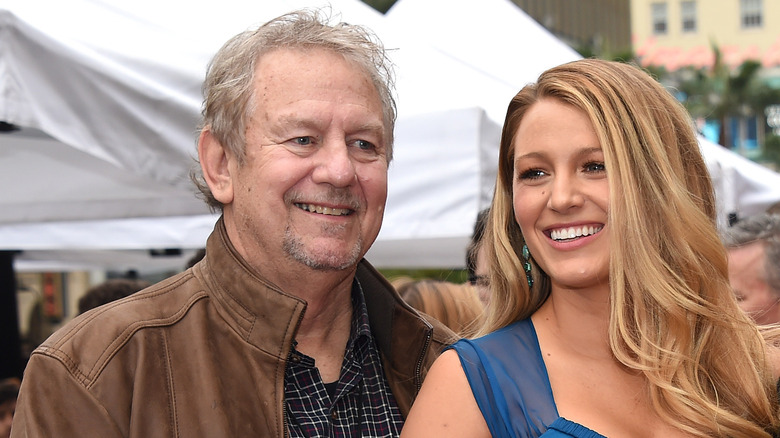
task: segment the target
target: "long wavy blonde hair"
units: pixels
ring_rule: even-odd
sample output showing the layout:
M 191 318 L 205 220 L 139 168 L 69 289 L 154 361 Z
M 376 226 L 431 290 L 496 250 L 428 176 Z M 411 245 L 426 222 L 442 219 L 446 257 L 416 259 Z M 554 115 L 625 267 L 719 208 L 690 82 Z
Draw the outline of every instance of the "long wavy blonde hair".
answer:
M 524 238 L 513 214 L 513 138 L 526 111 L 541 98 L 556 98 L 585 112 L 593 125 L 604 153 L 610 192 L 608 225 L 615 239 L 611 239 L 609 341 L 614 357 L 627 367 L 643 373 L 649 382 L 651 400 L 657 413 L 669 423 L 695 436 L 770 436 L 767 431 L 778 430 L 778 404 L 775 383 L 767 355 L 767 342 L 752 321 L 739 309 L 728 282 L 727 257 L 716 227 L 716 210 L 712 184 L 688 113 L 667 90 L 636 66 L 600 60 L 580 60 L 547 70 L 536 83 L 525 87 L 510 102 L 501 139 L 497 182 L 484 242 L 490 261 L 491 299 L 482 333 L 490 332 L 532 315 L 550 295 L 550 278 L 532 261 L 534 284 L 529 290 L 520 253 Z

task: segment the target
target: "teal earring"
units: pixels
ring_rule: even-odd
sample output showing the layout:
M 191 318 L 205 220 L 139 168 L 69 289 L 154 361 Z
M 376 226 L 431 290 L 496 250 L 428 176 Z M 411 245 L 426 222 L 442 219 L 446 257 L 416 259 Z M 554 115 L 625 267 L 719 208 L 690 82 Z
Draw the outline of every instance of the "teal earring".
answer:
M 529 288 L 531 288 L 534 282 L 531 271 L 532 265 L 531 267 L 530 258 L 531 258 L 530 253 L 526 244 L 523 244 L 522 251 L 522 256 L 524 260 L 524 268 Z

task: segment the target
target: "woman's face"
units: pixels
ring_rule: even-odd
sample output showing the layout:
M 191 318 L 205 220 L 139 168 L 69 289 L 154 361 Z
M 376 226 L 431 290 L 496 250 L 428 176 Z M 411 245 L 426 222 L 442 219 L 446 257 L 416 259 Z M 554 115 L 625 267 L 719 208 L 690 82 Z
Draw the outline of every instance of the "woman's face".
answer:
M 552 97 L 536 102 L 527 112 L 514 136 L 513 206 L 515 215 L 533 259 L 550 277 L 554 288 L 582 288 L 608 285 L 609 265 L 609 232 L 607 225 L 609 190 L 602 149 L 592 125 L 584 112 Z

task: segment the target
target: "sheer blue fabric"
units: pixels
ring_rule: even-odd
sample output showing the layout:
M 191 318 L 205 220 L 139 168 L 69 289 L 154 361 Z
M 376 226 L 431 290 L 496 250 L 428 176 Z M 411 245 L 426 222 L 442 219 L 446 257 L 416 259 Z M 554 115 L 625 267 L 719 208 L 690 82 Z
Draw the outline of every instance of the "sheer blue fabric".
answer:
M 473 340 L 463 339 L 451 346 L 457 353 L 478 405 L 494 438 L 538 437 L 551 438 L 563 437 L 586 438 L 604 438 L 603 436 L 581 425 L 559 416 L 535 331 L 531 319 L 518 322 L 483 337 Z

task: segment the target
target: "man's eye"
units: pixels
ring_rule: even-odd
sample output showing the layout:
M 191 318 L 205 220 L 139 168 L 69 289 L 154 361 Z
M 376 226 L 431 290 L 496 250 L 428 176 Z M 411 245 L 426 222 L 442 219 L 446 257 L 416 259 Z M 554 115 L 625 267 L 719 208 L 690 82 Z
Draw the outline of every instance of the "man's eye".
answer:
M 312 141 L 311 137 L 295 137 L 294 142 L 298 145 L 304 146 L 313 144 L 312 143 Z
M 376 148 L 374 144 L 370 142 L 363 140 L 356 140 L 355 145 L 359 148 L 363 150 L 371 150 Z

